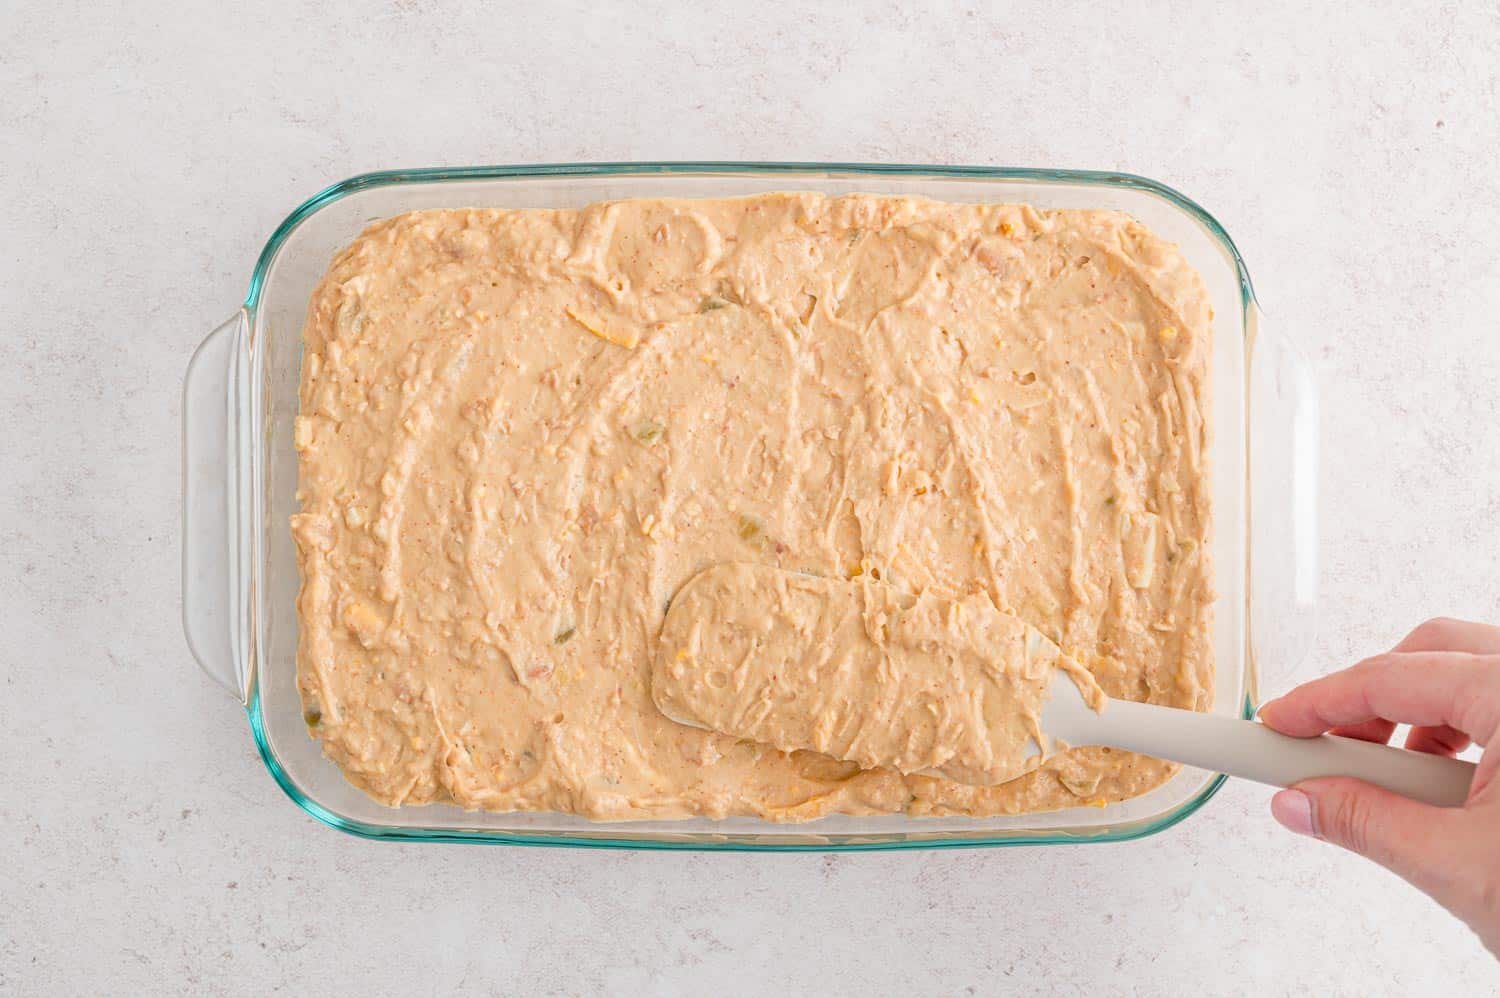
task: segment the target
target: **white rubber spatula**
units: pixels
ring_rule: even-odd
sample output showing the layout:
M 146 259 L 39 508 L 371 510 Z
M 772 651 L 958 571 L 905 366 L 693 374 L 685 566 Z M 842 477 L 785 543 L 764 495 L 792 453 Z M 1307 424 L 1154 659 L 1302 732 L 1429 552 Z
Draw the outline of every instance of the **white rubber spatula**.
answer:
M 1137 702 L 1109 699 L 1097 714 L 1084 701 L 1072 679 L 1058 671 L 1051 682 L 1050 698 L 1042 710 L 1042 726 L 1047 733 L 1075 745 L 1106 745 L 1284 788 L 1308 779 L 1329 776 L 1351 776 L 1419 801 L 1439 806 L 1460 806 L 1466 801 L 1475 768 L 1474 763 L 1333 735 L 1295 739 L 1256 722 Z
M 1084 669 L 1067 658 L 1043 634 L 985 600 L 954 604 L 865 582 L 835 580 L 746 563 L 720 563 L 701 572 L 678 590 L 665 619 L 651 686 L 656 706 L 675 721 L 774 745 L 784 750 L 808 749 L 870 767 L 883 766 L 984 785 L 1011 780 L 1039 763 L 1038 753 L 1056 751 L 1056 739 L 1070 745 L 1109 746 L 1284 787 L 1318 776 L 1352 776 L 1437 806 L 1460 806 L 1466 799 L 1475 768 L 1472 763 L 1331 735 L 1300 739 L 1281 734 L 1257 722 L 1101 696 Z M 1087 685 L 1103 709 L 1091 709 L 1078 684 Z

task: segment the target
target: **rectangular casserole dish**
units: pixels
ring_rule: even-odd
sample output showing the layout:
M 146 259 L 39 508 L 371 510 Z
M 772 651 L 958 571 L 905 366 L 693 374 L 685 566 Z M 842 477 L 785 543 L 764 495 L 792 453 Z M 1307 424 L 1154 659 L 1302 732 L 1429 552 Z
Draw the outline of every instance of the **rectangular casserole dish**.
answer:
M 1155 181 L 1124 174 L 1003 168 L 767 163 L 632 163 L 416 170 L 366 174 L 333 186 L 303 204 L 277 229 L 258 258 L 243 308 L 205 339 L 188 367 L 184 392 L 183 614 L 188 643 L 201 666 L 244 704 L 258 749 L 277 783 L 313 817 L 353 834 L 382 839 L 647 848 L 838 850 L 1119 841 L 1162 831 L 1199 809 L 1220 787 L 1223 776 L 1187 768 L 1147 795 L 1105 807 L 996 818 L 833 817 L 785 826 L 748 818 L 602 824 L 564 814 L 466 812 L 448 805 L 383 808 L 348 783 L 306 732 L 296 686 L 298 568 L 287 519 L 296 509 L 297 456 L 292 443 L 304 322 L 309 296 L 335 253 L 372 221 L 417 209 L 471 207 L 577 207 L 594 201 L 632 197 L 722 197 L 786 190 L 887 193 L 966 202 L 1023 202 L 1046 208 L 1109 208 L 1127 212 L 1179 247 L 1205 280 L 1214 308 L 1212 483 L 1216 513 L 1216 713 L 1252 716 L 1258 660 L 1285 676 L 1310 643 L 1315 616 L 1316 396 L 1308 371 L 1289 341 L 1264 333 L 1245 264 L 1222 226 L 1193 202 Z

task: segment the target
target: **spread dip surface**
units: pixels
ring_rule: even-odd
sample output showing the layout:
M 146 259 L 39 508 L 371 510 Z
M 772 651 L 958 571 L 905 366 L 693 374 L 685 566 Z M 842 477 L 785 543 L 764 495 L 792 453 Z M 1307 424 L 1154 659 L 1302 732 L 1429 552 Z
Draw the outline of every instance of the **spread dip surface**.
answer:
M 958 601 L 906 594 L 866 576 L 848 582 L 804 575 L 756 564 L 728 563 L 707 569 L 689 581 L 674 599 L 664 624 L 652 679 L 653 698 L 667 717 L 792 751 L 807 749 L 869 769 L 881 767 L 980 785 L 1000 784 L 1025 773 L 1062 746 L 1041 729 L 1041 715 L 1057 671 L 1069 674 L 1086 700 L 1099 709 L 1102 694 L 1089 672 L 1060 654 L 1058 647 L 1017 617 L 1001 613 L 982 592 Z
M 653 702 L 652 675 L 668 606 L 693 576 L 721 562 L 774 567 L 847 584 L 849 595 L 895 591 L 925 602 L 924 628 L 963 627 L 948 615 L 1020 619 L 1058 645 L 1111 696 L 1206 709 L 1212 697 L 1208 363 L 1212 312 L 1199 278 L 1176 250 L 1121 213 L 802 193 L 727 200 L 626 200 L 574 210 L 466 210 L 411 213 L 373 225 L 337 256 L 309 304 L 296 428 L 301 510 L 292 521 L 302 573 L 298 675 L 309 730 L 353 782 L 383 804 L 451 802 L 470 808 L 565 811 L 603 820 L 748 815 L 789 822 L 835 813 L 1004 814 L 1112 802 L 1150 790 L 1174 772 L 1169 763 L 1095 747 L 1071 748 L 996 786 L 950 780 L 1001 771 L 931 724 L 898 771 L 674 722 Z

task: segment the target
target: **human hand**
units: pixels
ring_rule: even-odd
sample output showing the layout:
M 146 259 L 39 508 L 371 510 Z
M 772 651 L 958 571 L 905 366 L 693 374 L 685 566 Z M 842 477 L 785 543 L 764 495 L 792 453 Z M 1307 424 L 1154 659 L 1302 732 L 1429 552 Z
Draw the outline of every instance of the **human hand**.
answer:
M 1272 815 L 1289 830 L 1332 842 L 1382 864 L 1429 895 L 1470 926 L 1494 955 L 1500 954 L 1500 756 L 1500 627 L 1438 618 L 1416 628 L 1391 651 L 1303 685 L 1262 707 L 1260 717 L 1267 725 L 1290 736 L 1311 737 L 1325 732 L 1383 743 L 1389 740 L 1398 722 L 1413 725 L 1405 743 L 1407 749 L 1453 756 L 1473 742 L 1486 747 L 1464 806 L 1456 809 L 1425 805 L 1356 779 L 1337 777 L 1313 779 L 1277 793 L 1271 800 Z

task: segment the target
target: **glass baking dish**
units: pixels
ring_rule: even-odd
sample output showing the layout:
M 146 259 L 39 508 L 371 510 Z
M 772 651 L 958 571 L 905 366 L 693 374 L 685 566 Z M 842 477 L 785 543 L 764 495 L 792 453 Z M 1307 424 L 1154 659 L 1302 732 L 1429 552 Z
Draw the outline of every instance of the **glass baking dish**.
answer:
M 328 188 L 297 208 L 272 235 L 255 266 L 243 307 L 208 336 L 188 364 L 184 392 L 183 614 L 187 642 L 203 669 L 245 705 L 252 734 L 271 776 L 312 816 L 352 834 L 383 839 L 666 849 L 847 850 L 1120 841 L 1159 832 L 1193 813 L 1216 792 L 1224 776 L 1185 768 L 1164 785 L 1139 798 L 1104 807 L 996 818 L 831 817 L 792 826 L 746 818 L 602 824 L 563 814 L 466 812 L 453 806 L 381 807 L 348 783 L 306 732 L 295 683 L 297 564 L 287 518 L 294 512 L 297 466 L 291 429 L 297 410 L 302 326 L 310 294 L 336 252 L 372 221 L 415 209 L 467 207 L 568 207 L 626 197 L 718 197 L 786 190 L 889 193 L 958 201 L 1025 202 L 1041 207 L 1111 208 L 1127 212 L 1179 246 L 1203 277 L 1214 305 L 1212 484 L 1216 509 L 1216 713 L 1249 717 L 1253 714 L 1258 659 L 1289 669 L 1310 644 L 1315 617 L 1316 391 L 1292 343 L 1264 332 L 1246 267 L 1220 223 L 1192 201 L 1156 181 L 1126 174 L 1036 169 L 797 163 L 628 163 L 413 170 L 364 174 Z

